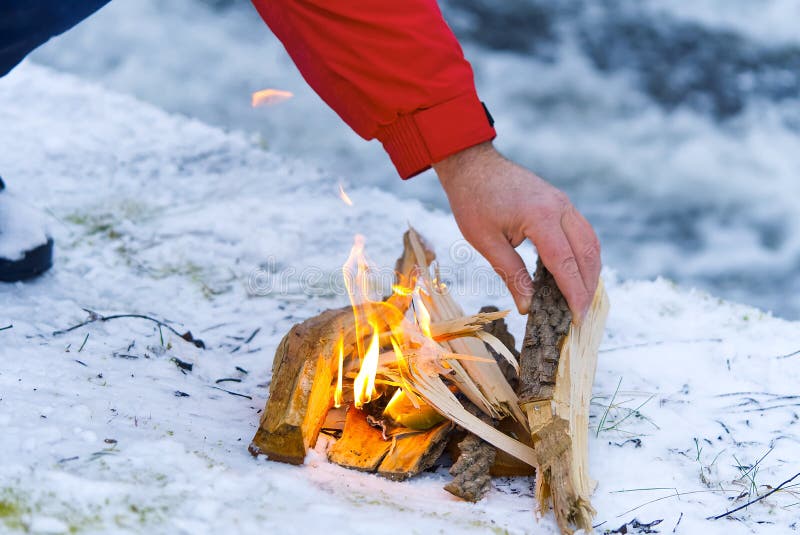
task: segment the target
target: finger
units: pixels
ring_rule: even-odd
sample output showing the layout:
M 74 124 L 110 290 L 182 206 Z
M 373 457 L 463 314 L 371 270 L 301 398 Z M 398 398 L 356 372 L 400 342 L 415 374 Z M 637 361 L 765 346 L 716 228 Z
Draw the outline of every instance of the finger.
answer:
M 558 221 L 553 225 L 543 229 L 540 236 L 528 236 L 537 246 L 537 250 L 545 266 L 552 274 L 559 288 L 566 299 L 573 316 L 574 321 L 579 324 L 583 318 L 584 312 L 590 303 L 588 291 L 585 285 L 574 253 L 567 238 Z
M 591 299 L 596 289 L 602 265 L 599 241 L 591 225 L 573 206 L 563 214 L 561 220 L 561 227 L 566 236 L 575 257 L 585 287 Z
M 499 276 L 503 279 L 513 298 L 520 314 L 525 314 L 529 311 L 533 290 L 531 278 L 522 258 L 506 239 L 500 235 L 484 243 L 475 246 L 478 250 L 490 263 Z

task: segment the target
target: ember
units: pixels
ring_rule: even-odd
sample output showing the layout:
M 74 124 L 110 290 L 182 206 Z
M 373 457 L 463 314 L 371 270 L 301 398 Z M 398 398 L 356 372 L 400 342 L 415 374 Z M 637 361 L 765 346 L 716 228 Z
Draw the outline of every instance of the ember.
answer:
M 591 491 L 587 469 L 588 406 L 597 353 L 608 305 L 601 283 L 586 321 L 580 327 L 573 325 L 562 296 L 540 263 L 535 280 L 543 291 L 535 296 L 519 366 L 512 338 L 500 324 L 507 310 L 465 315 L 438 277 L 433 255 L 413 228 L 404 236 L 404 251 L 396 266 L 396 279 L 391 295 L 382 299 L 372 277 L 374 270 L 364 253 L 364 238 L 358 235 L 342 270 L 351 305 L 347 309 L 329 310 L 292 328 L 276 351 L 270 395 L 251 449 L 254 454 L 265 453 L 270 459 L 301 464 L 308 448 L 313 447 L 324 423 L 327 430 L 338 428 L 342 436 L 329 448 L 329 459 L 337 464 L 402 480 L 433 466 L 451 439 L 455 456 L 463 454 L 451 471 L 456 477 L 445 489 L 462 498 L 477 502 L 490 487 L 490 473 L 526 475 L 537 468 L 537 497 L 542 510 L 551 498 L 560 527 L 568 533 L 573 525 L 590 531 L 593 511 L 589 502 Z M 510 348 L 489 332 L 504 332 Z M 463 441 L 464 431 L 474 438 Z

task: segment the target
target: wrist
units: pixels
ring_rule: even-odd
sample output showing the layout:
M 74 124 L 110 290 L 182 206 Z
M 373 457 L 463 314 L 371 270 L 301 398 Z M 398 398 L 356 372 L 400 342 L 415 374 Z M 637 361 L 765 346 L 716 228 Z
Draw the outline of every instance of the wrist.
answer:
M 494 147 L 491 140 L 468 148 L 458 152 L 432 165 L 440 181 L 445 189 L 455 180 L 466 173 L 471 172 L 484 167 L 491 162 L 503 159 Z

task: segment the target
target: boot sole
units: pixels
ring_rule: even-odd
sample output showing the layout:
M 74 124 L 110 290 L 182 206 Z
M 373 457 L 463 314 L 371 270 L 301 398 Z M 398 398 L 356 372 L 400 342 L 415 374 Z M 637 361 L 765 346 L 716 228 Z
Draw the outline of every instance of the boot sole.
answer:
M 15 282 L 27 280 L 37 277 L 51 268 L 53 263 L 54 240 L 49 237 L 46 243 L 26 252 L 22 259 L 15 261 L 0 259 L 0 282 Z

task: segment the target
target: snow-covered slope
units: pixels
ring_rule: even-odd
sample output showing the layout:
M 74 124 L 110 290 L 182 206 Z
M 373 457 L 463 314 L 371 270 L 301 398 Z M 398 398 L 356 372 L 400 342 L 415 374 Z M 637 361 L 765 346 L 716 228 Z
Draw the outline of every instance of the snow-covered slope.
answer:
M 337 199 L 337 181 L 301 163 L 283 160 L 239 133 L 229 134 L 28 63 L 0 82 L 0 171 L 11 187 L 49 212 L 58 246 L 57 268 L 36 283 L 0 287 L 0 532 L 307 533 L 321 528 L 330 533 L 467 532 L 555 533 L 552 515 L 535 522 L 529 479 L 498 480 L 490 497 L 476 505 L 459 503 L 441 488 L 448 476 L 441 470 L 401 484 L 327 464 L 322 443 L 301 468 L 253 459 L 246 450 L 267 395 L 272 354 L 281 336 L 294 323 L 325 308 L 343 304 L 336 278 L 355 231 L 364 234 L 374 262 L 391 266 L 407 220 L 434 242 L 455 291 L 468 310 L 490 302 L 507 308 L 511 302 L 483 263 L 463 242 L 448 215 L 376 189 L 353 189 L 353 208 Z M 749 493 L 763 493 L 800 470 L 800 429 L 797 390 L 800 355 L 778 358 L 800 349 L 800 326 L 665 282 L 621 282 L 607 271 L 612 310 L 598 370 L 592 419 L 591 468 L 599 483 L 595 497 L 601 531 L 636 519 L 669 533 L 788 533 L 800 517 L 797 494 L 782 491 L 736 515 L 737 521 L 704 519 L 745 502 Z M 143 314 L 166 319 L 179 333 L 188 330 L 207 344 L 202 350 L 144 319 L 124 318 L 85 326 L 61 335 L 52 334 L 87 319 L 83 307 L 101 314 Z M 520 334 L 524 322 L 514 314 L 511 327 Z

